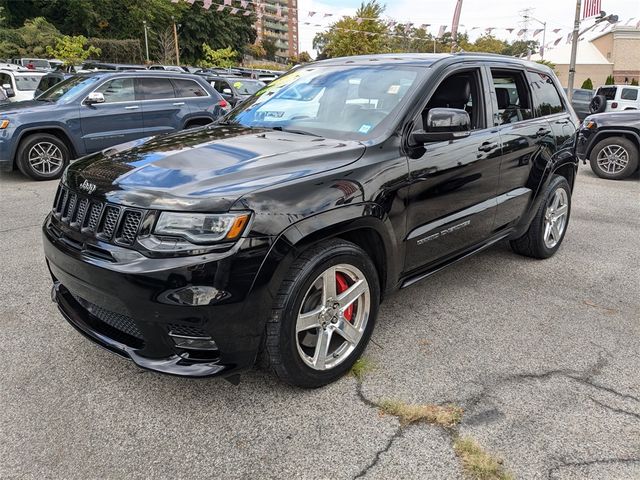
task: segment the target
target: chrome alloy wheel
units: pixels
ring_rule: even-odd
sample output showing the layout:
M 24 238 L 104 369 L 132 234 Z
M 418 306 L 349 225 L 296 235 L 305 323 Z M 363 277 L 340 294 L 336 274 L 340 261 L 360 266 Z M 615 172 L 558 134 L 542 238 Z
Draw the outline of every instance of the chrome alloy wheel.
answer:
M 598 167 L 604 172 L 608 174 L 616 174 L 623 170 L 627 165 L 629 161 L 629 153 L 622 145 L 611 144 L 613 145 L 608 145 L 601 149 L 596 158 Z
M 41 174 L 50 174 L 55 173 L 63 166 L 64 161 L 62 152 L 58 146 L 49 142 L 43 141 L 35 144 L 31 147 L 28 153 L 28 160 L 33 170 Z
M 305 295 L 296 322 L 296 339 L 297 351 L 306 365 L 316 370 L 330 370 L 346 360 L 360 342 L 365 331 L 370 314 L 371 296 L 369 285 L 363 273 L 353 265 L 339 264 L 326 269 L 313 283 Z
M 552 201 L 546 209 L 544 219 L 544 242 L 546 247 L 550 249 L 554 248 L 560 241 L 567 224 L 569 204 L 567 192 L 562 188 L 558 188 L 555 192 Z

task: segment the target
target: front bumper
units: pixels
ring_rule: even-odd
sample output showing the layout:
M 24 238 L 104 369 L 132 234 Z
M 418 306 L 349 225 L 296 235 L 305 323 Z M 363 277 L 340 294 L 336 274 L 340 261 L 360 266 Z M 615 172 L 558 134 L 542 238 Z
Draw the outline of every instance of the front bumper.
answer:
M 43 240 L 46 259 L 53 281 L 52 298 L 67 321 L 84 336 L 112 352 L 129 359 L 142 368 L 168 374 L 193 377 L 224 376 L 234 374 L 253 365 L 260 345 L 266 319 L 271 306 L 269 290 L 252 286 L 269 245 L 268 241 L 256 241 L 224 258 L 203 255 L 196 258 L 182 257 L 167 259 L 142 258 L 131 265 L 105 262 L 69 247 L 64 241 L 51 234 L 47 220 L 43 228 Z M 215 285 L 223 294 L 206 305 L 172 304 L 167 293 L 197 285 Z M 217 350 L 190 350 L 179 347 L 170 332 L 195 337 L 209 338 L 216 342 Z

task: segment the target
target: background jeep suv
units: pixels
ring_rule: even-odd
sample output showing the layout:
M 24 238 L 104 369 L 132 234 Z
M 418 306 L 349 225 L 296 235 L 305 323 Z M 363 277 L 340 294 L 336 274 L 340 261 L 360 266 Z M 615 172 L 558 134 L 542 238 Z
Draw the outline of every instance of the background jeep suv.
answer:
M 210 123 L 227 111 L 227 102 L 205 81 L 197 76 L 170 72 L 123 71 L 117 73 L 103 72 L 76 75 L 57 84 L 32 101 L 0 106 L 0 170 L 12 170 L 15 164 L 26 175 L 36 180 L 57 179 L 71 159 L 133 140 Z
M 404 288 L 500 240 L 510 240 L 514 251 L 535 258 L 548 258 L 559 249 L 567 229 L 577 162 L 574 151 L 577 120 L 551 70 L 544 66 L 507 57 L 475 55 L 396 54 L 335 59 L 305 65 L 269 84 L 214 126 L 154 138 L 125 151 L 97 153 L 74 162 L 64 174 L 50 214 L 43 225 L 44 248 L 53 283 L 53 297 L 65 318 L 88 338 L 145 368 L 185 376 L 231 375 L 254 364 L 257 360 L 287 382 L 306 387 L 322 386 L 347 372 L 366 347 L 376 320 L 380 301 L 398 288 Z

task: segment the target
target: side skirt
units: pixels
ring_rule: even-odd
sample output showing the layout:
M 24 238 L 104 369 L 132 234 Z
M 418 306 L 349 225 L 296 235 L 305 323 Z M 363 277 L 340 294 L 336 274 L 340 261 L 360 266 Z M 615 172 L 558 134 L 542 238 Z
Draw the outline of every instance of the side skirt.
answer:
M 448 259 L 445 261 L 430 267 L 423 271 L 406 278 L 407 279 L 402 280 L 400 288 L 406 288 L 456 263 L 488 248 L 511 235 L 511 231 L 503 231 L 498 234 L 490 237 L 485 241 L 461 252 Z

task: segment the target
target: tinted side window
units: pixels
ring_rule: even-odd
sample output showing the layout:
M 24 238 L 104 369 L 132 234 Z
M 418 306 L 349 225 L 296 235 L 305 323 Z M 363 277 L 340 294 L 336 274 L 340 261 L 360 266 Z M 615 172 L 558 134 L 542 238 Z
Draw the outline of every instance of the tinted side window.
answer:
M 495 122 L 498 125 L 513 123 L 532 118 L 532 111 L 531 102 L 525 79 L 523 72 L 518 71 L 500 70 L 491 69 L 493 82 L 496 93 L 498 110 Z
M 105 103 L 124 102 L 135 101 L 134 82 L 134 78 L 122 78 L 109 81 L 99 87 L 95 91 L 102 93 L 105 99 Z
M 537 117 L 549 115 L 566 111 L 559 94 L 551 77 L 545 74 L 537 72 L 529 72 L 531 89 L 532 89 L 536 102 L 535 114 Z
M 160 99 L 166 99 L 175 98 L 175 92 L 170 79 L 166 78 L 139 78 L 138 82 L 141 94 L 141 99 L 145 100 Z
M 177 97 L 202 97 L 207 96 L 206 91 L 196 82 L 192 80 L 178 79 L 173 79 L 173 81 Z
M 603 95 L 605 96 L 607 100 L 614 100 L 616 95 L 617 89 L 616 87 L 601 87 L 597 90 L 596 95 Z
M 638 98 L 638 89 L 624 88 L 623 87 L 621 94 L 621 100 L 637 100 Z
M 225 88 L 231 90 L 230 86 L 229 85 L 226 81 L 218 80 L 216 82 L 215 80 L 214 88 L 217 92 L 222 94 Z

